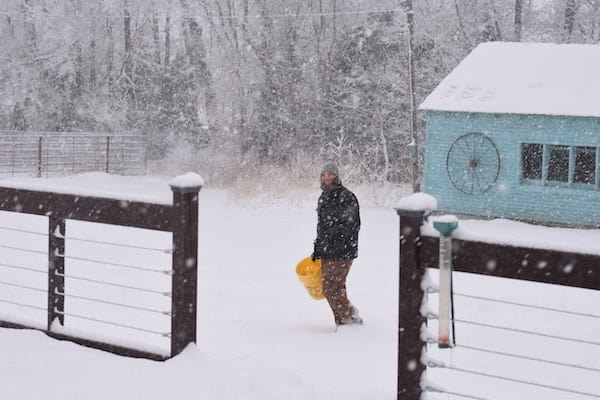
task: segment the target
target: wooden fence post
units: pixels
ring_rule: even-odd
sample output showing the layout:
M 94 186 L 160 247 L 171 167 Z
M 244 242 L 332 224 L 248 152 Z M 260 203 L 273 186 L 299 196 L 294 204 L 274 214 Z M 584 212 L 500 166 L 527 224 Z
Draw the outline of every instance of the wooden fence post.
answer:
M 64 239 L 65 235 L 65 220 L 50 214 L 49 219 L 49 225 L 48 236 L 49 240 L 48 263 L 48 300 L 47 311 L 48 317 L 47 326 L 47 330 L 51 332 L 51 325 L 57 317 L 60 324 L 64 326 L 64 286 L 64 274 L 65 270 L 64 261 L 65 243 Z
M 43 138 L 41 135 L 38 140 L 38 164 L 37 177 L 40 178 L 42 177 L 42 156 L 43 142 Z
M 404 210 L 397 209 L 400 218 L 399 297 L 398 358 L 398 373 L 397 400 L 419 400 L 422 392 L 421 385 L 421 377 L 425 367 L 422 361 L 422 354 L 426 344 L 421 337 L 421 329 L 426 320 L 421 314 L 421 308 L 424 292 L 421 285 L 425 270 L 420 267 L 419 256 L 421 242 L 420 229 L 424 216 L 424 211 Z
M 110 136 L 107 136 L 106 139 L 106 163 L 105 172 L 108 173 L 109 173 L 110 169 Z
M 197 255 L 198 233 L 198 197 L 202 184 L 201 180 L 195 183 L 188 181 L 182 184 L 176 184 L 176 177 L 170 184 L 173 194 L 173 247 L 172 266 L 173 270 L 172 283 L 171 350 L 172 357 L 180 353 L 189 343 L 196 342 L 197 292 Z

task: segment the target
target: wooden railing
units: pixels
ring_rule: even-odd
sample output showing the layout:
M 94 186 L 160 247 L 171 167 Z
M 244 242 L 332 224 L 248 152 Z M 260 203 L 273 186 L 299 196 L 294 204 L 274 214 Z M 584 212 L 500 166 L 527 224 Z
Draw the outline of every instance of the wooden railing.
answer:
M 169 232 L 173 236 L 171 286 L 171 306 L 170 357 L 180 353 L 188 344 L 196 341 L 197 264 L 198 214 L 198 196 L 201 186 L 184 187 L 178 186 L 171 186 L 173 197 L 172 205 L 167 205 L 40 191 L 18 189 L 9 187 L 0 187 L 0 210 L 18 213 L 34 214 L 48 217 L 48 275 L 47 328 L 43 331 L 51 337 L 70 341 L 122 355 L 160 360 L 168 358 L 151 352 L 142 351 L 79 337 L 69 336 L 61 333 L 53 332 L 52 326 L 56 321 L 64 326 L 65 306 L 64 302 L 65 270 L 64 258 L 65 242 L 69 240 L 65 230 L 65 220 L 74 220 Z M 4 327 L 37 329 L 6 320 L 0 322 L 0 326 Z
M 421 228 L 427 213 L 420 211 L 397 209 L 400 220 L 400 261 L 398 348 L 398 369 L 397 400 L 419 400 L 423 391 L 421 387 L 422 375 L 426 368 L 423 362 L 423 351 L 426 345 L 422 332 L 422 327 L 426 320 L 421 308 L 425 292 L 421 284 L 426 268 L 438 268 L 439 238 L 422 235 Z M 466 240 L 454 239 L 452 245 L 452 264 L 455 271 L 582 288 L 600 290 L 600 256 L 568 252 L 551 249 L 538 249 Z M 489 260 L 493 260 L 493 268 L 490 268 Z

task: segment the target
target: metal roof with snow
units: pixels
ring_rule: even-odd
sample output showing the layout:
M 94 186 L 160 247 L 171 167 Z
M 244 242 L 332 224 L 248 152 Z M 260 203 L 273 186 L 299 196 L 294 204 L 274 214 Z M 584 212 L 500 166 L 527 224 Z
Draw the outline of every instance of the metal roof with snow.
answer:
M 434 90 L 420 106 L 420 110 L 452 111 L 461 112 L 527 114 L 596 117 L 600 117 L 600 45 L 536 43 L 488 42 L 478 45 Z

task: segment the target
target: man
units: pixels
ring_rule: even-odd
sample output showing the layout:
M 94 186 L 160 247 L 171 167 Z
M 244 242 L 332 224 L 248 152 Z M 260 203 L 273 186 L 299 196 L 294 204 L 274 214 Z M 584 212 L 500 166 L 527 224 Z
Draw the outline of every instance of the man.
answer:
M 314 245 L 313 259 L 321 258 L 323 281 L 323 292 L 333 312 L 336 325 L 362 324 L 363 320 L 359 315 L 357 310 L 348 299 L 346 288 L 346 279 L 352 264 L 358 253 L 358 235 L 360 227 L 360 221 L 359 204 L 356 196 L 341 183 L 337 166 L 332 163 L 326 163 L 322 169 L 320 180 L 322 192 L 319 198 L 317 210 L 318 214 L 317 235 Z

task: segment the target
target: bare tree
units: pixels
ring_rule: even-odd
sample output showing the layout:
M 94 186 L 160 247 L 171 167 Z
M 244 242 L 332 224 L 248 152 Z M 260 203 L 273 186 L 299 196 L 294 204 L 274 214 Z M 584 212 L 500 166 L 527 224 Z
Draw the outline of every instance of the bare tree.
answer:
M 128 0 L 124 0 L 123 6 L 124 40 L 124 46 L 123 69 L 124 77 L 126 81 L 127 93 L 130 99 L 134 99 L 135 96 L 133 82 L 133 62 L 132 58 L 131 35 L 131 13 L 130 15 Z
M 577 0 L 566 0 L 566 4 L 564 22 L 563 29 L 564 27 L 563 34 L 563 42 L 570 42 L 572 37 L 574 27 L 576 12 L 577 14 L 578 4 Z
M 75 56 L 75 61 L 73 73 L 73 77 L 71 95 L 71 102 L 75 103 L 81 96 L 84 83 L 83 80 L 83 50 L 80 35 L 75 35 L 73 44 Z M 73 11 L 80 21 L 81 16 L 81 4 L 79 0 L 73 0 Z M 82 32 L 78 29 L 78 33 Z M 79 25 L 78 28 L 81 28 Z
M 169 65 L 171 56 L 171 41 L 170 37 L 171 33 L 171 26 L 170 28 L 171 22 L 170 9 L 168 9 L 165 19 L 165 26 L 164 30 L 165 34 L 164 43 L 164 65 Z
M 523 0 L 515 0 L 514 26 L 514 40 L 518 42 L 520 42 L 521 41 L 522 23 Z
M 114 51 L 115 51 L 113 27 L 113 21 L 108 12 L 106 14 L 105 32 L 107 37 L 106 50 L 106 69 L 107 81 L 110 87 L 112 85 L 114 80 L 113 76 L 114 72 Z
M 90 65 L 89 78 L 91 88 L 95 87 L 97 78 L 97 59 L 96 40 L 97 30 L 96 19 L 94 19 L 91 24 L 90 42 L 89 46 L 90 50 Z
M 32 4 L 32 0 L 22 0 L 21 11 L 25 28 L 25 33 L 27 48 L 32 55 L 36 50 L 37 46 L 37 35 L 35 22 L 33 17 Z
M 465 25 L 463 21 L 461 10 L 459 7 L 458 0 L 454 0 L 454 4 L 461 34 L 463 38 L 467 44 L 469 48 L 473 47 L 468 35 L 466 31 Z
M 151 19 L 152 33 L 154 48 L 155 61 L 157 65 L 161 65 L 161 53 L 159 31 L 160 31 L 159 24 L 159 20 L 156 8 L 157 6 L 155 0 L 151 0 L 150 6 L 151 8 Z
M 192 13 L 187 0 L 180 0 L 180 4 L 182 9 L 184 29 L 183 33 L 184 43 L 189 62 L 194 72 L 194 82 L 199 95 L 202 99 L 202 105 L 199 101 L 196 107 L 199 125 L 205 131 L 204 134 L 209 134 L 209 117 L 211 116 L 215 98 L 215 94 L 213 88 L 212 75 L 207 63 L 207 55 L 204 45 L 202 28 Z

